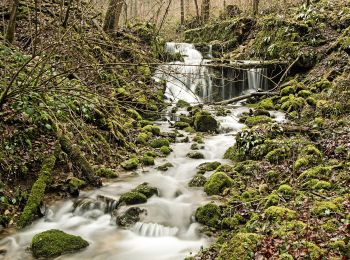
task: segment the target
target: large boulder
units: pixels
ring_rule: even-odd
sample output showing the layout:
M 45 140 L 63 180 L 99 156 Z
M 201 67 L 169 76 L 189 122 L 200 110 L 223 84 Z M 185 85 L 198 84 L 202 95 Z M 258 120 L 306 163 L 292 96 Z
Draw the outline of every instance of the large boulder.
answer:
M 196 210 L 195 217 L 198 222 L 205 225 L 212 227 L 217 227 L 220 222 L 221 212 L 219 206 L 216 206 L 218 205 L 211 203 L 209 203 L 205 205 L 200 207 Z
M 233 185 L 233 181 L 226 173 L 222 172 L 216 172 L 211 176 L 205 184 L 204 187 L 204 191 L 209 195 L 217 195 L 221 194 L 224 190 L 225 189 L 230 187 Z
M 200 111 L 202 112 L 197 112 L 195 116 L 194 123 L 195 130 L 201 132 L 213 132 L 217 130 L 219 125 L 217 121 L 209 112 L 205 111 Z
M 88 246 L 90 244 L 79 236 L 75 236 L 70 234 L 68 234 L 62 231 L 53 229 L 51 230 L 45 231 L 34 236 L 32 240 L 31 249 L 34 257 L 39 258 L 51 258 L 59 256 L 63 254 L 74 252 L 82 249 Z

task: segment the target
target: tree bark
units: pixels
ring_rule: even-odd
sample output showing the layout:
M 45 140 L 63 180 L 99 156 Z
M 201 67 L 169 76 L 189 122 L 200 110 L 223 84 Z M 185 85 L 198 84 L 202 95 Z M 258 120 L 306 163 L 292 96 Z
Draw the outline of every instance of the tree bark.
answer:
M 12 8 L 11 11 L 10 18 L 7 29 L 6 36 L 6 41 L 12 44 L 14 40 L 15 36 L 16 20 L 17 13 L 19 2 L 19 0 L 13 0 Z
M 182 26 L 185 22 L 185 15 L 184 4 L 184 0 L 181 0 L 180 4 L 181 2 L 181 24 Z
M 198 0 L 194 0 L 196 11 L 197 18 L 198 17 L 200 17 L 199 8 L 198 4 Z
M 204 21 L 208 21 L 210 16 L 210 0 L 203 0 L 202 3 L 202 8 L 201 12 L 202 20 Z
M 306 6 L 309 6 L 311 1 L 310 0 L 306 0 Z
M 255 17 L 258 13 L 259 1 L 261 0 L 253 0 L 253 14 Z
M 105 32 L 111 32 L 115 31 L 118 27 L 119 21 L 120 16 L 123 8 L 124 0 L 110 0 L 104 23 L 104 27 L 103 28 Z

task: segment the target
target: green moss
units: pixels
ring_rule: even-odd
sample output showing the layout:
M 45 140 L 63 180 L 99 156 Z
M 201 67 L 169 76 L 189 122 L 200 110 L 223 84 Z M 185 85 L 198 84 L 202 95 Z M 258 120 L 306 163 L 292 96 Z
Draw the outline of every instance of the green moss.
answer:
M 147 202 L 147 197 L 143 194 L 139 192 L 134 191 L 130 191 L 126 193 L 125 193 L 120 197 L 119 202 L 120 203 L 124 203 L 127 205 L 131 205 L 143 203 Z
M 295 219 L 297 214 L 296 211 L 288 209 L 289 208 L 280 207 L 276 206 L 272 206 L 268 208 L 264 211 L 264 212 L 268 219 L 277 221 L 278 222 L 284 220 L 291 220 Z
M 314 205 L 312 209 L 312 213 L 315 215 L 320 216 L 328 216 L 335 213 L 339 213 L 340 211 L 340 207 L 333 202 L 331 201 L 323 201 L 319 202 L 316 202 Z
M 329 190 L 331 187 L 332 186 L 330 182 L 326 181 L 324 181 L 320 180 L 322 181 L 317 181 L 317 182 L 312 188 L 316 190 Z
M 154 165 L 155 165 L 154 157 L 146 155 L 144 155 L 141 160 L 142 163 L 147 166 Z
M 194 133 L 197 131 L 192 127 L 190 126 L 183 129 L 183 130 L 188 133 Z
M 127 160 L 122 163 L 121 164 L 122 167 L 126 170 L 132 170 L 137 169 L 139 164 L 139 160 L 136 158 L 132 158 L 128 160 Z
M 200 174 L 204 174 L 205 172 L 212 171 L 216 170 L 221 164 L 220 162 L 215 161 L 213 162 L 208 162 L 200 164 L 197 168 L 198 169 L 198 173 Z
M 149 198 L 153 196 L 154 195 L 158 196 L 158 189 L 155 187 L 150 186 L 149 184 L 145 182 L 139 185 L 134 189 L 131 191 L 136 192 L 137 192 L 142 194 L 146 196 L 146 198 Z
M 148 120 L 141 120 L 140 123 L 141 127 L 144 127 L 148 125 L 153 125 L 153 122 Z
M 294 260 L 293 256 L 287 253 L 284 253 L 279 255 L 279 260 Z
M 128 109 L 127 112 L 129 116 L 136 120 L 141 121 L 143 119 L 141 115 L 134 109 Z
M 175 128 L 180 129 L 181 129 L 181 130 L 191 126 L 188 124 L 190 123 L 182 122 L 178 121 L 180 122 L 176 122 L 175 124 Z
M 190 152 L 185 156 L 192 159 L 203 159 L 205 158 L 203 154 L 200 152 L 196 151 L 192 151 Z
M 217 172 L 210 176 L 210 177 L 204 186 L 204 191 L 209 195 L 216 195 L 220 194 L 225 190 L 223 189 L 228 188 L 232 186 L 233 184 L 233 180 L 223 172 Z
M 313 107 L 316 107 L 317 101 L 314 97 L 307 97 L 306 100 L 307 104 Z
M 295 94 L 296 92 L 296 87 L 294 86 L 286 86 L 288 87 L 284 87 L 281 91 L 281 95 L 284 96 L 289 96 L 291 94 Z
M 278 163 L 286 159 L 289 155 L 289 150 L 287 149 L 282 148 L 278 148 L 269 152 L 265 157 L 265 159 L 269 161 L 271 163 Z
M 327 232 L 331 233 L 336 232 L 339 228 L 341 224 L 338 220 L 334 219 L 330 219 L 328 220 L 324 223 L 321 226 L 321 228 Z
M 274 110 L 275 108 L 273 101 L 271 98 L 268 98 L 261 100 L 258 105 L 258 108 L 263 109 L 270 110 Z
M 324 254 L 325 254 L 324 250 L 323 250 L 315 244 L 311 242 L 307 241 L 303 241 L 302 244 L 302 246 L 306 248 L 309 260 L 316 260 L 321 259 Z
M 69 186 L 70 186 L 75 189 L 79 189 L 85 186 L 86 186 L 86 182 L 85 181 L 75 177 L 72 177 L 69 182 Z
M 248 126 L 252 127 L 253 126 L 261 124 L 269 123 L 273 121 L 272 120 L 270 117 L 263 115 L 259 115 L 261 116 L 257 116 L 249 117 L 247 118 L 244 123 Z
M 116 178 L 118 177 L 118 173 L 114 170 L 109 168 L 100 168 L 96 171 L 96 175 L 100 176 L 98 177 L 111 178 Z
M 266 197 L 266 201 L 265 206 L 267 208 L 271 206 L 277 206 L 279 204 L 280 200 L 280 198 L 276 191 L 273 191 L 271 194 Z
M 309 87 L 312 92 L 322 92 L 322 91 L 330 89 L 332 87 L 332 83 L 329 81 L 325 79 L 323 79 L 310 85 Z
M 219 260 L 236 259 L 249 260 L 254 258 L 254 254 L 260 241 L 262 240 L 263 236 L 253 233 L 238 233 L 233 235 L 231 239 L 227 242 L 223 243 L 219 251 L 219 256 L 215 259 Z
M 207 180 L 202 174 L 196 174 L 191 180 L 188 185 L 190 187 L 203 187 L 205 184 Z
M 183 100 L 178 100 L 177 104 L 176 105 L 177 107 L 184 108 L 188 107 L 191 105 L 189 103 Z
M 59 256 L 63 254 L 74 252 L 82 249 L 88 246 L 90 244 L 80 237 L 68 234 L 62 231 L 52 229 L 54 230 L 49 230 L 38 234 L 33 237 L 31 245 L 31 249 L 34 257 L 41 258 L 51 258 Z
M 43 160 L 42 167 L 40 171 L 39 176 L 35 183 L 33 185 L 27 202 L 18 222 L 18 226 L 21 228 L 25 227 L 33 221 L 36 213 L 37 213 L 44 196 L 47 184 L 51 181 L 51 174 L 56 162 L 56 157 L 53 155 Z
M 163 171 L 167 171 L 169 168 L 174 167 L 171 163 L 167 162 L 169 163 L 166 163 L 157 167 L 158 170 Z
M 292 95 L 293 94 L 289 95 L 287 100 L 281 104 L 281 109 L 289 113 L 295 111 L 300 112 L 304 106 L 306 101 L 305 100 L 304 98 L 300 97 L 295 97 L 296 96 Z M 282 99 L 281 100 L 282 102 Z
M 164 146 L 165 146 L 169 147 L 170 145 L 170 143 L 168 139 L 164 138 L 158 138 L 160 139 L 156 139 L 151 142 L 150 146 L 154 148 L 160 148 Z
M 204 143 L 203 139 L 203 135 L 202 134 L 198 134 L 193 138 L 193 142 L 198 142 L 196 143 L 203 144 Z
M 272 234 L 277 237 L 284 238 L 290 237 L 297 234 L 298 235 L 303 235 L 306 231 L 305 230 L 307 226 L 306 224 L 301 221 L 295 220 L 291 220 L 293 221 L 284 221 L 277 223 L 274 226 L 273 224 L 273 229 Z
M 215 132 L 217 129 L 219 125 L 215 118 L 208 112 L 204 111 L 196 113 L 194 120 L 194 127 L 196 131 L 203 132 Z
M 308 90 L 303 90 L 299 91 L 297 95 L 303 98 L 307 98 L 312 95 L 312 92 Z
M 268 179 L 269 182 L 273 182 L 278 179 L 279 175 L 277 171 L 273 170 L 271 170 L 267 172 L 266 175 Z
M 162 146 L 160 149 L 161 153 L 165 155 L 169 155 L 172 151 L 172 149 L 170 147 L 166 146 Z
M 248 160 L 246 161 L 240 162 L 236 164 L 235 163 L 234 170 L 236 171 L 242 175 L 245 176 L 253 176 L 258 172 L 259 168 L 258 163 L 257 161 Z
M 147 125 L 142 128 L 143 130 L 143 131 L 152 133 L 153 134 L 157 136 L 159 136 L 161 132 L 159 127 L 157 126 L 151 125 Z
M 221 212 L 219 206 L 216 205 L 212 203 L 210 203 L 200 207 L 196 210 L 195 215 L 196 221 L 197 221 L 202 224 L 212 227 L 216 227 L 218 226 L 220 222 Z
M 309 169 L 303 172 L 299 175 L 298 180 L 302 180 L 315 179 L 323 179 L 328 180 L 332 168 L 328 166 L 319 165 Z
M 148 133 L 139 133 L 136 139 L 136 142 L 140 144 L 146 144 L 149 140 L 151 138 L 152 134 Z
M 280 186 L 277 191 L 284 196 L 292 196 L 294 193 L 294 191 L 292 187 L 286 184 L 284 184 Z

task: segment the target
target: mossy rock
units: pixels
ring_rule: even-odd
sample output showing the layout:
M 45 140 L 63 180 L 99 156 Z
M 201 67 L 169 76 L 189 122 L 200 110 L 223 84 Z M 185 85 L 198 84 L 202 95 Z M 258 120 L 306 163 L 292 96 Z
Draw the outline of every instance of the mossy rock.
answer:
M 203 144 L 204 143 L 203 136 L 202 134 L 198 134 L 193 138 L 193 142 L 198 142 L 196 143 Z
M 71 177 L 68 184 L 69 186 L 69 193 L 72 195 L 79 195 L 79 190 L 87 185 L 85 181 L 75 177 Z
M 157 126 L 151 125 L 147 125 L 142 128 L 143 130 L 143 131 L 152 133 L 154 135 L 159 136 L 161 132 L 159 127 Z
M 295 219 L 297 215 L 296 211 L 288 209 L 289 208 L 280 207 L 276 206 L 272 206 L 268 208 L 264 211 L 264 212 L 268 219 L 273 220 L 278 222 L 284 220 L 291 220 Z
M 192 118 L 189 117 L 184 115 L 180 115 L 179 118 L 180 122 L 184 122 L 189 124 L 190 126 L 193 122 Z
M 165 155 L 169 155 L 172 151 L 173 150 L 169 147 L 167 146 L 163 146 L 160 148 L 160 152 Z
M 139 164 L 139 160 L 136 158 L 132 158 L 130 159 L 125 161 L 121 163 L 121 166 L 126 170 L 132 170 L 137 169 Z
M 198 143 L 193 143 L 190 148 L 192 150 L 199 150 L 200 149 Z
M 160 139 L 156 139 L 151 142 L 150 146 L 154 148 L 160 148 L 164 146 L 165 146 L 169 147 L 170 145 L 170 143 L 168 139 L 164 138 L 158 138 Z
M 183 129 L 183 130 L 188 133 L 191 133 L 192 134 L 196 132 L 196 130 L 192 127 L 190 126 Z
M 281 95 L 284 96 L 289 96 L 291 94 L 295 94 L 296 92 L 296 87 L 294 86 L 286 86 L 288 87 L 284 87 L 281 91 Z
M 332 83 L 326 79 L 322 79 L 322 80 L 316 82 L 310 85 L 309 88 L 312 92 L 321 92 L 325 90 L 327 90 L 331 88 L 332 88 Z
M 231 239 L 223 244 L 220 249 L 218 257 L 215 259 L 219 260 L 236 259 L 249 260 L 254 258 L 254 253 L 263 237 L 261 235 L 253 233 L 238 233 L 233 235 Z
M 154 157 L 146 155 L 144 155 L 141 160 L 141 163 L 142 161 L 143 165 L 148 166 L 155 165 L 155 162 Z
M 180 122 L 176 122 L 175 124 L 175 128 L 182 130 L 188 127 L 190 127 L 190 124 L 189 123 L 178 121 Z
M 200 152 L 196 151 L 192 151 L 190 152 L 185 156 L 192 159 L 203 159 L 205 158 L 203 154 Z
M 194 127 L 196 131 L 203 132 L 214 132 L 218 129 L 219 125 L 217 121 L 209 112 L 203 111 L 201 112 L 197 112 L 194 119 Z
M 254 116 L 266 116 L 271 117 L 270 112 L 264 109 L 255 109 L 253 113 Z
M 210 176 L 210 177 L 204 186 L 204 191 L 209 195 L 216 195 L 221 194 L 224 190 L 225 189 L 231 187 L 233 184 L 233 180 L 223 172 L 217 172 Z
M 147 197 L 143 194 L 140 192 L 132 191 L 130 191 L 125 193 L 120 197 L 119 202 L 120 204 L 124 203 L 127 205 L 131 205 L 145 203 L 147 202 Z
M 132 207 L 128 209 L 121 215 L 116 217 L 116 224 L 122 227 L 129 227 L 135 224 L 141 220 L 141 216 L 142 214 L 146 214 L 146 210 L 138 208 L 139 207 Z
M 288 97 L 285 101 L 281 99 L 282 105 L 281 104 L 281 109 L 289 113 L 295 111 L 300 112 L 304 106 L 306 102 L 304 98 L 300 97 L 296 97 L 292 94 L 288 96 Z
M 271 98 L 268 98 L 261 100 L 258 105 L 257 107 L 260 109 L 269 110 L 274 110 L 275 108 L 273 101 Z
M 195 218 L 199 223 L 212 227 L 216 227 L 218 226 L 220 222 L 221 212 L 219 206 L 215 205 L 217 204 L 210 203 L 208 204 L 207 204 L 198 208 L 195 213 Z
M 188 185 L 190 187 L 203 187 L 207 181 L 207 179 L 201 174 L 196 174 L 191 180 Z
M 328 180 L 332 169 L 332 167 L 328 166 L 318 165 L 320 166 L 316 166 L 304 171 L 299 175 L 298 180 L 318 179 Z
M 259 168 L 258 161 L 248 160 L 246 161 L 240 162 L 235 164 L 234 169 L 236 171 L 242 175 L 245 176 L 253 176 L 258 173 Z
M 200 174 L 204 174 L 205 172 L 212 171 L 216 170 L 220 165 L 221 167 L 221 163 L 216 161 L 212 162 L 208 162 L 200 164 L 197 168 L 198 169 L 198 173 Z
M 146 182 L 139 185 L 134 189 L 131 191 L 142 193 L 144 195 L 148 198 L 152 197 L 154 195 L 158 196 L 158 189 L 155 187 L 150 186 L 150 185 Z
M 168 162 L 164 164 L 157 167 L 157 170 L 163 171 L 167 171 L 169 168 L 174 167 L 174 165 Z
M 279 186 L 278 190 L 277 190 L 279 194 L 283 195 L 285 197 L 289 197 L 293 195 L 294 193 L 294 191 L 292 187 L 286 184 L 282 184 L 284 185 Z
M 312 213 L 315 215 L 320 216 L 329 216 L 340 212 L 340 206 L 335 203 L 331 201 L 322 201 L 318 202 L 315 202 L 315 203 L 312 209 Z
M 104 168 L 100 168 L 96 171 L 96 175 L 100 177 L 109 178 L 117 178 L 119 176 L 117 172 L 114 170 L 110 168 L 106 168 L 102 167 Z
M 152 136 L 153 135 L 152 133 L 148 133 L 142 132 L 143 133 L 139 133 L 136 138 L 136 142 L 139 144 L 147 144 L 147 143 Z
M 263 115 L 259 115 L 261 116 L 257 116 L 247 117 L 245 121 L 244 122 L 247 126 L 251 127 L 259 124 L 263 124 L 272 122 L 272 119 L 270 117 Z
M 279 203 L 281 198 L 280 197 L 276 191 L 273 191 L 271 194 L 266 197 L 265 207 L 267 208 L 271 206 L 277 206 Z
M 148 125 L 153 125 L 153 122 L 148 120 L 141 120 L 140 123 L 141 127 L 144 127 Z
M 79 236 L 75 236 L 64 232 L 59 230 L 52 229 L 52 230 L 45 231 L 34 236 L 32 240 L 31 247 L 32 252 L 34 257 L 39 258 L 51 258 L 59 256 L 68 253 L 72 253 L 87 247 L 90 244 Z
M 303 98 L 307 98 L 311 96 L 312 94 L 312 92 L 308 90 L 302 90 L 300 91 L 299 91 L 297 95 Z

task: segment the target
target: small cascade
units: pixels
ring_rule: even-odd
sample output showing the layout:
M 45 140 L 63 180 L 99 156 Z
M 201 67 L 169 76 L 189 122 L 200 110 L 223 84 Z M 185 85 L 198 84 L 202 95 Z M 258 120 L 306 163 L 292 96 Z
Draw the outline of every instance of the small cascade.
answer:
M 116 199 L 101 195 L 98 195 L 96 199 L 88 198 L 84 198 L 77 201 L 74 205 L 74 213 L 75 215 L 91 217 L 95 217 L 96 215 L 100 215 L 105 213 L 108 214 L 112 213 L 114 209 L 116 209 L 118 202 Z
M 269 72 L 267 68 L 262 66 L 261 62 L 257 61 L 239 61 L 231 62 L 232 67 L 225 65 L 209 66 L 210 60 L 213 56 L 213 45 L 208 45 L 209 52 L 206 56 L 210 59 L 204 59 L 202 54 L 197 50 L 193 44 L 185 43 L 175 43 L 171 42 L 166 44 L 166 50 L 170 53 L 180 53 L 183 57 L 183 62 L 173 62 L 159 67 L 154 78 L 157 80 L 165 80 L 167 83 L 166 93 L 165 94 L 168 99 L 175 101 L 182 99 L 190 103 L 195 103 L 226 100 L 235 97 L 260 89 L 265 91 L 271 88 L 272 84 L 269 80 Z M 248 68 L 240 68 L 240 64 L 247 65 Z
M 133 228 L 134 232 L 142 236 L 153 237 L 159 237 L 174 236 L 178 233 L 179 229 L 176 227 L 167 227 L 160 224 L 154 223 L 145 223 L 137 222 Z

